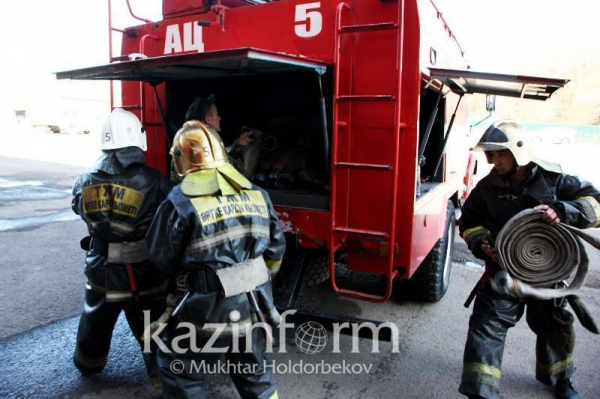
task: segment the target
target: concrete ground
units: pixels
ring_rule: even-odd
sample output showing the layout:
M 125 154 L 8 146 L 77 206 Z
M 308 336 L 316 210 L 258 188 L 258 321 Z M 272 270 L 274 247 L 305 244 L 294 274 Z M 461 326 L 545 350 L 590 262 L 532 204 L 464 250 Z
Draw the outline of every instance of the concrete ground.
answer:
M 70 186 L 83 167 L 0 156 L 0 317 L 3 321 L 0 331 L 0 397 L 54 397 L 85 398 L 148 397 L 152 396 L 139 351 L 122 317 L 117 324 L 107 367 L 103 373 L 89 378 L 81 377 L 71 362 L 79 313 L 82 309 L 85 279 L 83 275 L 83 251 L 79 249 L 79 241 L 86 233 L 85 225 L 70 213 Z M 351 339 L 341 336 L 341 354 L 331 353 L 331 344 L 322 352 L 308 356 L 297 349 L 290 335 L 285 342 L 288 353 L 276 353 L 270 356 L 280 365 L 294 364 L 345 363 L 370 367 L 369 372 L 340 374 L 310 373 L 310 367 L 299 374 L 282 369 L 277 375 L 281 397 L 316 398 L 457 398 L 463 349 L 470 311 L 461 306 L 481 273 L 481 269 L 470 255 L 458 237 L 451 282 L 447 295 L 437 304 L 416 303 L 400 294 L 383 305 L 335 297 L 326 284 L 303 293 L 302 301 L 315 309 L 370 319 L 392 321 L 399 327 L 399 353 L 392 353 L 391 343 L 381 343 L 380 353 L 371 353 L 372 340 L 360 339 L 360 353 L 351 353 Z M 551 391 L 535 380 L 535 337 L 524 320 L 509 332 L 504 358 L 501 389 L 503 398 L 551 398 Z M 600 397 L 600 381 L 596 376 L 600 347 L 598 339 L 576 323 L 578 338 L 576 349 L 576 385 L 584 398 Z M 596 251 L 592 253 L 591 272 L 581 295 L 593 315 L 600 321 L 600 257 Z M 208 388 L 213 398 L 237 397 L 228 376 L 214 375 Z M 96 154 L 91 154 L 85 165 L 91 164 Z

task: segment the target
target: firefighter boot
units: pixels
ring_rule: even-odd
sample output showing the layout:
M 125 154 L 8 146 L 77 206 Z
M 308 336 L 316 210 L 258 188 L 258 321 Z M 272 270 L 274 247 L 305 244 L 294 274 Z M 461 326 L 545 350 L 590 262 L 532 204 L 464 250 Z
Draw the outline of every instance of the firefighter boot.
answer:
M 578 391 L 574 388 L 572 380 L 570 378 L 566 378 L 562 377 L 564 378 L 559 379 L 554 387 L 554 391 L 555 395 L 558 399 L 579 399 L 580 397 Z

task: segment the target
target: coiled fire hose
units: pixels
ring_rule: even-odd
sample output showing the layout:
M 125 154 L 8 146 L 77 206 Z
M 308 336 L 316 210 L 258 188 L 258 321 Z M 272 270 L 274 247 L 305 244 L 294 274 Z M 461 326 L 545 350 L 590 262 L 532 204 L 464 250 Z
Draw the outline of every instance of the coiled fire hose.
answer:
M 493 289 L 497 292 L 519 298 L 533 297 L 544 300 L 566 297 L 583 325 L 591 331 L 597 333 L 599 332 L 586 308 L 575 294 L 583 285 L 588 272 L 589 260 L 583 241 L 585 241 L 597 249 L 600 249 L 600 239 L 575 227 L 561 223 L 553 226 L 542 220 L 543 210 L 527 209 L 517 214 L 506 223 L 496 239 L 496 246 L 502 271 L 496 273 L 491 282 Z M 574 276 L 567 288 L 550 288 Z

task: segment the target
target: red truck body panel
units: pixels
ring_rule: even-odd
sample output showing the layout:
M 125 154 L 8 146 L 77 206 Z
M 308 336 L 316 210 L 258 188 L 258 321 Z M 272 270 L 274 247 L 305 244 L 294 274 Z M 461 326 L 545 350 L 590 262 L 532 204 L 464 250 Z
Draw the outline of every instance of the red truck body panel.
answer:
M 444 233 L 448 200 L 460 198 L 468 159 L 469 146 L 462 138 L 466 131 L 467 111 L 466 102 L 457 107 L 457 96 L 446 90 L 443 108 L 438 117 L 435 142 L 442 142 L 449 120 L 457 108 L 454 132 L 446 149 L 432 146 L 426 153 L 430 162 L 444 153 L 439 174 L 433 173 L 425 191 L 417 192 L 424 174 L 419 168 L 418 149 L 432 107 L 431 100 L 440 90 L 440 82 L 430 78 L 429 67 L 465 68 L 464 53 L 432 0 L 353 0 L 348 2 L 288 0 L 250 6 L 243 0 L 223 0 L 210 7 L 198 0 L 163 0 L 163 20 L 128 28 L 123 31 L 121 55 L 110 60 L 147 59 L 121 64 L 130 69 L 117 77 L 105 77 L 118 69 L 118 63 L 104 69 L 104 78 L 122 80 L 122 107 L 137 114 L 146 128 L 148 139 L 147 163 L 167 174 L 169 158 L 161 107 L 173 103 L 170 88 L 178 81 L 177 68 L 184 72 L 224 68 L 226 64 L 179 64 L 182 55 L 202 53 L 213 60 L 225 59 L 239 49 L 247 49 L 266 62 L 282 63 L 303 69 L 302 60 L 311 60 L 324 66 L 316 72 L 323 75 L 331 146 L 329 164 L 329 204 L 319 209 L 282 203 L 276 206 L 285 231 L 296 234 L 300 245 L 310 248 L 329 249 L 333 269 L 333 254 L 340 249 L 348 252 L 348 269 L 387 276 L 388 290 L 383 297 L 365 296 L 338 288 L 332 278 L 334 291 L 372 300 L 386 300 L 391 292 L 391 280 L 397 276 L 409 279 Z M 239 76 L 251 60 L 241 60 Z M 156 65 L 148 72 L 149 60 Z
M 436 48 L 437 65 L 456 68 L 465 66 L 462 51 L 429 1 L 419 2 L 420 10 L 415 0 L 397 1 L 356 0 L 349 3 L 352 10 L 341 14 L 341 26 L 372 25 L 404 22 L 396 29 L 382 29 L 369 32 L 358 31 L 340 36 L 339 73 L 339 96 L 399 96 L 398 101 L 368 101 L 357 106 L 355 102 L 339 102 L 336 120 L 346 123 L 345 133 L 340 130 L 336 151 L 352 162 L 368 164 L 393 164 L 395 149 L 389 138 L 399 135 L 397 203 L 394 215 L 391 202 L 393 195 L 389 173 L 374 173 L 368 170 L 351 170 L 340 173 L 335 197 L 337 210 L 344 209 L 337 215 L 336 224 L 374 231 L 387 231 L 394 217 L 396 226 L 394 267 L 399 268 L 401 277 L 410 277 L 443 233 L 447 201 L 460 190 L 469 148 L 462 148 L 456 156 L 447 154 L 443 181 L 436 189 L 416 200 L 417 159 L 416 155 L 419 135 L 419 99 L 422 80 L 431 61 L 429 48 L 424 50 L 424 41 L 431 48 Z M 308 3 L 301 1 L 285 1 L 226 9 L 223 26 L 214 12 L 198 15 L 192 14 L 196 1 L 166 1 L 163 10 L 167 20 L 135 27 L 136 37 L 123 36 L 122 55 L 141 52 L 141 37 L 152 35 L 144 43 L 144 55 L 153 58 L 197 52 L 200 37 L 202 52 L 208 52 L 247 47 L 308 58 L 332 65 L 335 59 L 336 13 L 339 2 L 327 1 Z M 148 131 L 148 163 L 167 173 L 167 152 L 158 110 L 153 92 L 148 85 L 142 91 L 138 82 L 123 82 L 122 103 L 135 111 L 143 94 L 144 112 L 140 117 Z M 285 230 L 298 234 L 301 244 L 310 247 L 321 247 L 331 241 L 331 212 L 278 206 Z M 349 267 L 363 272 L 386 274 L 387 258 L 349 252 Z M 320 32 L 312 37 L 299 37 L 295 30 L 311 31 L 318 22 L 313 12 L 322 15 Z M 296 22 L 298 5 L 308 4 L 307 19 Z M 397 41 L 401 39 L 402 63 L 395 57 Z M 209 27 L 196 25 L 198 20 L 211 21 L 214 25 Z M 157 90 L 166 104 L 164 85 L 160 85 Z M 460 168 L 448 165 L 450 158 L 455 158 Z M 467 123 L 464 111 L 456 125 Z M 348 238 L 343 234 L 336 234 L 336 241 Z M 427 38 L 422 40 L 421 33 L 427 32 Z M 194 29 L 201 29 L 201 34 L 194 34 Z
M 394 277 L 410 278 L 446 233 L 448 201 L 458 206 L 472 187 L 476 161 L 469 149 L 479 139 L 469 135 L 467 102 L 461 100 L 464 94 L 480 93 L 546 100 L 569 80 L 469 72 L 462 48 L 433 0 L 290 0 L 253 4 L 251 0 L 163 0 L 163 21 L 149 22 L 121 30 L 110 26 L 110 31 L 122 32 L 121 55 L 110 54 L 110 65 L 57 73 L 58 78 L 122 80 L 121 107 L 136 113 L 146 128 L 148 141 L 147 164 L 169 174 L 168 142 L 174 133 L 169 124 L 180 125 L 191 100 L 200 95 L 217 94 L 217 104 L 222 114 L 243 126 L 246 120 L 257 121 L 257 128 L 283 132 L 283 139 L 293 143 L 305 136 L 318 143 L 305 167 L 315 173 L 306 180 L 314 186 L 294 191 L 275 185 L 270 193 L 286 232 L 295 234 L 301 247 L 328 250 L 332 289 L 337 293 L 379 302 L 389 298 Z M 335 252 L 346 251 L 349 270 L 386 276 L 386 293 L 380 296 L 339 288 L 335 280 Z M 498 82 L 510 83 L 500 88 Z

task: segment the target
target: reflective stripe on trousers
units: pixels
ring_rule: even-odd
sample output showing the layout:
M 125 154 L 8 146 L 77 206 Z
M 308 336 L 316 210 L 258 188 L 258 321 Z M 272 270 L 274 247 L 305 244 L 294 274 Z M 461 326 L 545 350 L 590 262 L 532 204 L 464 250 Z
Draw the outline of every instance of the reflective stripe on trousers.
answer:
M 477 296 L 469 325 L 469 330 L 465 347 L 462 380 L 458 391 L 466 395 L 477 395 L 487 398 L 498 398 L 502 360 L 505 340 L 508 329 L 516 324 L 523 314 L 526 303 L 512 297 L 494 293 L 487 284 Z M 560 377 L 570 377 L 573 372 L 573 350 L 574 342 L 573 317 L 568 311 L 551 300 L 547 301 L 533 300 L 527 302 L 527 322 L 532 331 L 537 335 L 536 356 L 538 363 L 536 370 L 536 378 L 545 384 L 553 386 Z
M 463 381 L 466 381 L 482 383 L 499 388 L 499 383 L 501 376 L 501 369 L 481 363 L 471 362 L 473 363 L 465 363 L 463 366 L 463 373 L 462 377 Z

